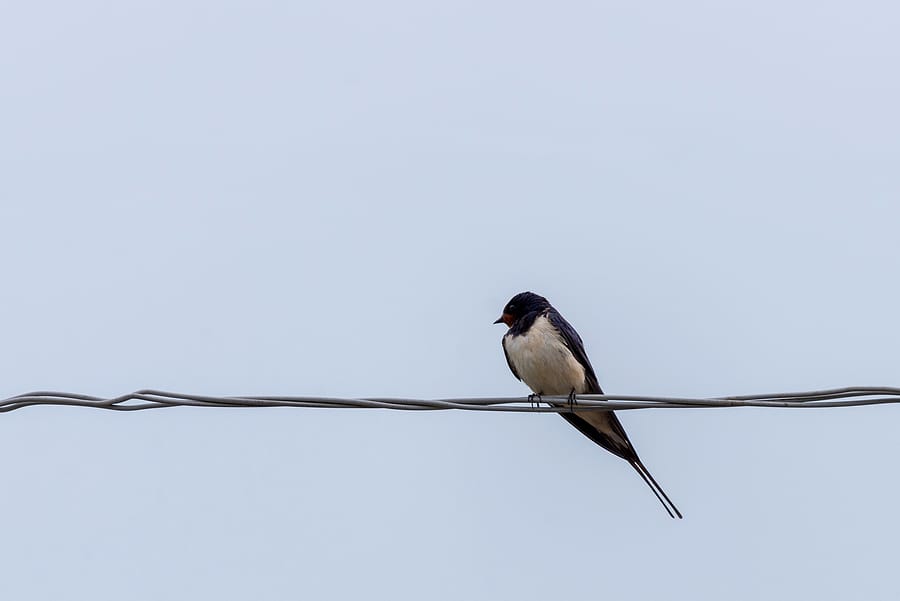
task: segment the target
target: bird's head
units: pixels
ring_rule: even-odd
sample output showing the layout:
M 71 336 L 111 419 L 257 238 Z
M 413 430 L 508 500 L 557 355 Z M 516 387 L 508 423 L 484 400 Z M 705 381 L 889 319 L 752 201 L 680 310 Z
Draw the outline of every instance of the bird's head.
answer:
M 531 292 L 522 292 L 511 298 L 504 308 L 501 317 L 494 322 L 496 324 L 503 323 L 510 327 L 522 317 L 531 313 L 549 308 L 550 304 L 546 298 Z

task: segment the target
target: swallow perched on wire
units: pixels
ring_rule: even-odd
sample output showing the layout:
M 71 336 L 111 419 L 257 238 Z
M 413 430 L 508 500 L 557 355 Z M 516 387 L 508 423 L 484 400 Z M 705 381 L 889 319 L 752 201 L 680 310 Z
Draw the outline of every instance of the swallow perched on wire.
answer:
M 566 406 L 573 410 L 559 413 L 563 418 L 591 440 L 613 454 L 626 460 L 649 486 L 671 517 L 681 519 L 682 515 L 643 464 L 617 417 L 613 411 L 578 411 L 574 409 L 575 394 L 603 394 L 594 371 L 587 357 L 582 340 L 577 332 L 545 298 L 531 292 L 523 292 L 514 296 L 506 305 L 500 318 L 493 323 L 505 323 L 510 328 L 501 341 L 509 367 L 514 376 L 528 385 L 535 395 L 569 396 L 569 404 L 552 403 L 556 406 Z

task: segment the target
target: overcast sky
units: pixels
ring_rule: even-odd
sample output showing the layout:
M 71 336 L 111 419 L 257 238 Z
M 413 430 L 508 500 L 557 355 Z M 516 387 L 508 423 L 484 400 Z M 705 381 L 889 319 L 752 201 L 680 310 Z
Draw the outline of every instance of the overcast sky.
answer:
M 510 296 L 526 288 L 545 295 L 580 332 L 604 389 L 616 393 L 704 396 L 899 383 L 900 176 L 900 10 L 891 2 L 448 2 L 87 2 L 6 3 L 0 19 L 0 259 L 2 266 L 0 398 L 38 389 L 112 396 L 147 387 L 203 394 L 443 397 L 526 395 L 506 367 L 495 319 Z M 563 599 L 897 599 L 899 406 L 820 410 L 720 409 L 630 411 L 620 417 L 647 466 L 686 516 L 672 521 L 633 471 L 553 415 L 290 409 L 172 409 L 127 414 L 43 406 L 0 415 L 1 598 L 30 600 Z

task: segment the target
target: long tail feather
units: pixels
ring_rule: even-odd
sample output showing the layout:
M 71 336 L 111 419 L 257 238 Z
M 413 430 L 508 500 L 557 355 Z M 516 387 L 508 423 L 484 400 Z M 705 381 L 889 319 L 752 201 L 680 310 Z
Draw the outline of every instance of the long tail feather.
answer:
M 681 519 L 684 517 L 665 492 L 656 481 L 644 465 L 638 460 L 629 462 L 651 489 L 666 510 L 670 517 Z

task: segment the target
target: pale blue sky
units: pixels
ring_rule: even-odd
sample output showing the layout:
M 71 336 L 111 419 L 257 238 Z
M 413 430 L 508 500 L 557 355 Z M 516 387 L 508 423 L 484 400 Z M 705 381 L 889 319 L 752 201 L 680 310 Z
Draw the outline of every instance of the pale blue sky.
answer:
M 510 295 L 527 288 L 547 296 L 580 332 L 605 390 L 621 393 L 702 396 L 863 385 L 899 385 L 900 161 L 900 11 L 890 2 L 755 2 L 726 3 L 323 2 L 53 2 L 8 4 L 0 21 L 0 229 L 4 280 L 0 397 L 43 388 L 112 396 L 147 386 L 194 393 L 433 397 L 525 395 L 528 390 L 508 372 L 494 320 Z M 171 409 L 130 414 L 45 406 L 0 415 L 3 490 L 0 598 L 28 600 L 335 599 L 897 599 L 897 407 L 824 410 L 655 410 L 626 412 L 621 419 L 649 468 L 686 516 L 672 522 L 634 472 L 552 415 L 323 410 Z

